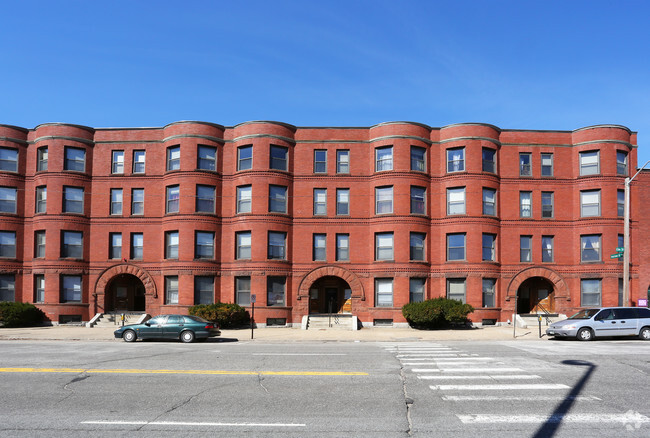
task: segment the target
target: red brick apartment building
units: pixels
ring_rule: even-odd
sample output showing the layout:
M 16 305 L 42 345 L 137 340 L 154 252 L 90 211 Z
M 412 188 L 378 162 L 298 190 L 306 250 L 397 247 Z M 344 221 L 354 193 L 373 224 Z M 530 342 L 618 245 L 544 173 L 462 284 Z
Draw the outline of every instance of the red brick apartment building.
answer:
M 470 123 L 434 128 L 419 123 L 393 122 L 367 127 L 295 127 L 284 123 L 257 121 L 226 127 L 211 123 L 184 121 L 157 128 L 92 128 L 68 124 L 45 124 L 29 129 L 0 124 L 0 299 L 36 303 L 53 322 L 87 321 L 99 312 L 184 313 L 195 303 L 235 302 L 249 308 L 252 295 L 256 296 L 256 321 L 261 324 L 299 324 L 305 315 L 316 313 L 351 313 L 366 325 L 404 322 L 400 308 L 408 302 L 443 296 L 464 300 L 476 308 L 472 319 L 511 320 L 513 311 L 570 313 L 582 307 L 620 304 L 623 262 L 609 257 L 623 244 L 623 180 L 637 171 L 637 134 L 622 126 L 600 125 L 569 131 L 506 130 L 488 124 Z M 631 306 L 647 296 L 650 273 L 650 225 L 648 215 L 650 176 L 643 173 L 632 184 Z

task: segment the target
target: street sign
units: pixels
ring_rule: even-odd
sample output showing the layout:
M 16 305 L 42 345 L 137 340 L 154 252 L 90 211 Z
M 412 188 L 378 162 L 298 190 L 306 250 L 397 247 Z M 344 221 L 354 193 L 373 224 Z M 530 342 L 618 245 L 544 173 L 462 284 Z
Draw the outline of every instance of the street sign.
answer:
M 624 247 L 616 247 L 616 251 L 622 253 L 624 252 Z
M 611 259 L 619 258 L 623 257 L 623 254 L 619 253 L 617 253 L 610 256 Z
M 251 294 L 250 299 L 251 297 L 251 303 L 256 303 L 256 294 Z

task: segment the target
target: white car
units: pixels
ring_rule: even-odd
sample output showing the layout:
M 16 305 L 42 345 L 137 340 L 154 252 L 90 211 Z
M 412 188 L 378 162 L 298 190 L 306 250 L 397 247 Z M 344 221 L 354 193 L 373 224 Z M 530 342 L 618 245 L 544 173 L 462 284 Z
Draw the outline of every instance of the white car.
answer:
M 637 336 L 643 340 L 650 340 L 650 309 L 642 307 L 612 307 L 606 308 L 584 309 L 565 320 L 551 324 L 546 331 L 546 335 L 558 338 L 576 338 L 583 341 L 589 341 L 599 337 L 630 336 Z

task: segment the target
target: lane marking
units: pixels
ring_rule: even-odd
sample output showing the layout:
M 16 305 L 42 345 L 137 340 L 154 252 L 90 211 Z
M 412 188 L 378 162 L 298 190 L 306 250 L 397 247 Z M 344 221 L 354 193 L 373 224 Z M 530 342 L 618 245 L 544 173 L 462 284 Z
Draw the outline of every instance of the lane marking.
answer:
M 416 376 L 422 380 L 531 380 L 540 379 L 541 377 L 537 375 L 434 375 L 432 376 Z
M 111 425 L 133 425 L 140 426 L 144 425 L 171 426 L 214 426 L 241 427 L 306 427 L 306 424 L 300 423 L 236 423 L 214 422 L 177 422 L 155 421 L 151 422 L 143 421 L 83 421 L 79 424 Z
M 314 353 L 254 353 L 251 355 L 258 356 L 347 356 L 347 354 L 345 353 L 330 353 L 326 354 Z
M 505 390 L 549 390 L 568 389 L 569 386 L 562 384 L 490 384 L 482 385 L 434 385 L 430 386 L 431 389 L 444 391 L 451 390 L 496 390 L 500 391 Z
M 518 368 L 508 368 L 504 367 L 502 368 L 497 367 L 493 368 L 449 368 L 427 369 L 419 369 L 413 368 L 411 372 L 418 373 L 429 373 L 427 372 L 436 373 L 438 372 L 443 373 L 453 372 L 458 373 L 462 373 L 499 372 L 522 372 L 525 370 Z
M 449 363 L 450 364 L 458 362 L 471 361 L 492 361 L 496 360 L 494 358 L 486 357 L 463 357 L 461 358 L 442 358 L 436 359 L 436 361 L 441 362 Z
M 159 370 L 143 369 L 94 369 L 72 368 L 0 368 L 0 373 L 55 373 L 122 374 L 175 374 L 198 375 L 265 375 L 288 376 L 366 376 L 370 374 L 363 372 L 327 372 L 305 371 L 238 371 L 216 370 L 169 370 L 163 369 Z
M 643 415 L 637 412 L 629 412 L 621 414 L 605 414 L 599 413 L 539 415 L 491 415 L 487 414 L 471 415 L 456 415 L 464 424 L 481 423 L 491 424 L 504 423 L 627 423 L 634 424 L 650 422 L 650 418 Z
M 594 396 L 518 396 L 491 396 L 487 395 L 485 396 L 443 396 L 441 400 L 450 401 L 550 401 L 554 402 L 567 400 L 582 401 L 603 401 L 599 398 Z
M 400 358 L 410 358 L 414 359 L 421 358 L 458 358 L 457 353 L 419 353 L 417 354 L 399 354 L 395 357 Z

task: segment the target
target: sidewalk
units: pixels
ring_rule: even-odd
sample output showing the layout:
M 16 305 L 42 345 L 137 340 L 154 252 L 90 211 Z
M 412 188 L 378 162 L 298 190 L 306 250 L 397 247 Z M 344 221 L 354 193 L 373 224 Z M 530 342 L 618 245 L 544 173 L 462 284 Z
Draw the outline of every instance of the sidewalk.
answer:
M 398 328 L 386 327 L 366 328 L 356 331 L 330 330 L 302 330 L 298 328 L 273 327 L 255 329 L 252 342 L 263 343 L 325 341 L 358 342 L 401 342 L 424 341 L 456 341 L 507 340 L 516 341 L 516 339 L 546 341 L 546 337 L 540 339 L 537 327 L 525 329 L 517 328 L 515 339 L 512 327 L 488 327 L 460 330 L 437 330 L 427 331 L 408 328 Z M 115 339 L 112 332 L 117 328 L 89 328 L 78 326 L 62 326 L 19 328 L 0 328 L 0 340 L 80 341 L 92 341 L 123 342 L 119 339 Z M 210 341 L 212 342 L 235 341 L 251 341 L 251 329 L 240 329 L 238 330 L 222 330 L 221 336 Z

